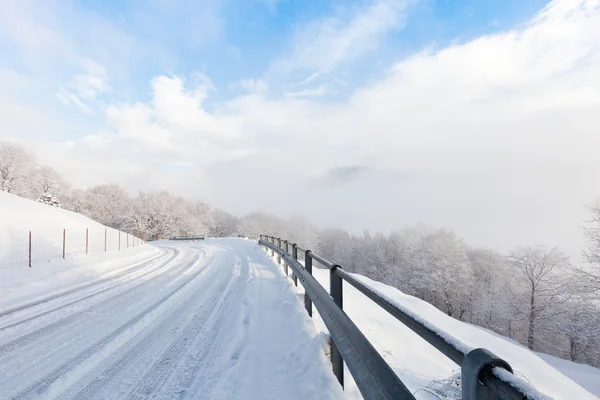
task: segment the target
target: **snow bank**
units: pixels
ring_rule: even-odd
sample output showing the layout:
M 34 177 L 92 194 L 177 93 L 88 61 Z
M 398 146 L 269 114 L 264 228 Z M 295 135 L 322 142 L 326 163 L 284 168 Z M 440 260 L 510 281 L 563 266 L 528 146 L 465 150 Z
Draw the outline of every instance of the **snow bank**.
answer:
M 510 339 L 481 328 L 453 319 L 426 302 L 405 294 L 394 288 L 359 275 L 352 275 L 403 308 L 426 320 L 437 329 L 444 331 L 469 348 L 486 348 L 505 360 L 514 368 L 515 374 L 534 385 L 541 393 L 556 399 L 597 399 L 594 395 L 585 390 L 582 386 L 599 396 L 600 370 L 590 367 L 552 358 L 546 355 L 542 358 Z M 349 284 L 344 283 L 344 309 L 394 370 L 418 399 L 435 399 L 430 391 L 435 388 L 443 390 L 447 393 L 453 376 L 460 371 L 459 367 Z M 329 270 L 315 269 L 313 272 L 316 279 L 327 289 L 329 285 Z M 352 397 L 360 398 L 359 392 L 351 378 L 350 372 L 346 370 L 347 387 L 345 392 Z M 322 320 L 316 316 L 315 321 L 321 330 L 327 331 Z M 545 361 L 549 361 L 565 373 L 564 375 Z
M 155 247 L 148 245 L 140 245 L 141 241 L 126 234 L 100 224 L 82 215 L 36 202 L 0 191 L 0 293 L 0 311 L 13 305 L 69 286 L 82 284 L 108 274 L 117 269 L 158 256 L 161 252 Z M 32 268 L 28 268 L 29 236 L 30 230 L 32 234 Z M 63 230 L 67 230 L 65 243 L 66 257 L 62 259 Z M 88 254 L 86 254 L 86 228 L 88 236 Z

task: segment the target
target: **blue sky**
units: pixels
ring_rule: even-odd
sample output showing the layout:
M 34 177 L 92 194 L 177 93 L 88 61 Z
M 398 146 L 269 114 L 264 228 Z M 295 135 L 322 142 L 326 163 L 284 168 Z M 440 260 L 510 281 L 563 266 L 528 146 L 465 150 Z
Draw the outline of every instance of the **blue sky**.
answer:
M 503 249 L 518 244 L 539 243 L 581 249 L 581 226 L 586 217 L 584 206 L 600 195 L 600 162 L 597 157 L 600 96 L 600 0 L 364 0 L 356 1 L 214 0 L 194 1 L 6 0 L 0 13 L 0 139 L 22 141 L 79 187 L 117 181 L 131 191 L 165 188 L 241 214 L 263 208 L 283 216 L 300 213 L 325 225 L 340 226 L 354 231 L 398 229 L 418 222 L 454 229 L 470 241 Z M 336 171 L 359 171 L 341 177 Z M 299 189 L 308 196 L 300 198 L 294 195 Z M 340 178 L 342 183 L 322 185 Z

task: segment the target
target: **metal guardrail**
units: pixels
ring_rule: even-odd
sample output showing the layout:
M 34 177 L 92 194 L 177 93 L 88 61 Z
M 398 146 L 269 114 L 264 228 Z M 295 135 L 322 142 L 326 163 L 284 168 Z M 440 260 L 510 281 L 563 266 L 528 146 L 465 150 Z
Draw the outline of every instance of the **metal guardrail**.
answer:
M 204 240 L 206 236 L 202 235 L 186 235 L 184 236 L 178 236 L 169 238 L 169 240 L 180 241 L 195 241 Z
M 344 360 L 365 400 L 366 399 L 416 399 L 374 348 L 358 328 L 343 311 L 343 281 L 347 282 L 373 301 L 451 360 L 461 367 L 462 400 L 519 400 L 530 399 L 526 393 L 537 393 L 536 389 L 524 381 L 515 386 L 500 378 L 495 370 L 499 368 L 512 373 L 512 369 L 509 364 L 486 349 L 470 349 L 429 326 L 426 321 L 421 320 L 409 314 L 345 271 L 342 267 L 327 260 L 322 257 L 285 240 L 261 234 L 259 244 L 271 250 L 273 257 L 276 253 L 278 264 L 283 264 L 287 276 L 289 267 L 293 270 L 292 278 L 297 285 L 298 278 L 305 289 L 305 308 L 311 317 L 313 302 L 329 330 L 332 341 L 331 358 L 334 373 L 342 386 L 344 385 Z M 312 277 L 313 260 L 330 270 L 330 288 L 329 293 Z M 298 252 L 304 253 L 305 262 L 303 267 L 298 261 Z

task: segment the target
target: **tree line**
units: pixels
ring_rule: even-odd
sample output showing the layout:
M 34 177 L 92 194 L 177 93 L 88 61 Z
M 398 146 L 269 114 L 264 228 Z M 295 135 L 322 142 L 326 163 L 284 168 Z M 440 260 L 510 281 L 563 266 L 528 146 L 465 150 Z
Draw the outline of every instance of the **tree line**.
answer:
M 539 246 L 519 247 L 507 253 L 471 246 L 451 231 L 423 226 L 410 227 L 385 235 L 366 232 L 356 235 L 340 229 L 320 229 L 299 215 L 285 220 L 261 211 L 238 217 L 200 201 L 192 201 L 166 191 L 141 192 L 134 196 L 118 185 L 108 184 L 95 186 L 85 190 L 74 188 L 51 167 L 40 165 L 33 154 L 21 145 L 9 142 L 0 142 L 0 190 L 78 212 L 108 226 L 151 240 L 162 239 L 177 235 L 202 234 L 218 237 L 241 235 L 256 239 L 261 234 L 269 234 L 296 242 L 343 266 L 348 271 L 362 274 L 426 301 L 454 318 L 485 328 L 509 337 L 531 349 L 574 361 L 600 366 L 600 203 L 590 207 L 590 223 L 585 232 L 589 245 L 582 251 L 583 261 L 582 266 L 574 265 L 560 249 Z

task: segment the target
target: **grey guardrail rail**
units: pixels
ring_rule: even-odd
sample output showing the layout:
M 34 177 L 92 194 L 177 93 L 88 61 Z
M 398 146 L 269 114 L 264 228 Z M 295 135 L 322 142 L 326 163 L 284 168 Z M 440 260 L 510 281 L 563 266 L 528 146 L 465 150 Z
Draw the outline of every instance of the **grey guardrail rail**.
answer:
M 341 266 L 331 262 L 309 250 L 300 248 L 294 243 L 267 235 L 260 235 L 259 245 L 271 250 L 273 256 L 277 255 L 278 264 L 283 264 L 287 275 L 289 266 L 292 270 L 292 278 L 297 286 L 298 279 L 305 290 L 305 308 L 311 317 L 313 302 L 328 329 L 332 340 L 331 358 L 333 371 L 341 385 L 344 385 L 344 361 L 365 399 L 416 399 L 413 395 L 371 344 L 365 336 L 343 310 L 343 280 L 348 283 L 389 313 L 447 357 L 461 367 L 462 400 L 534 400 L 537 396 L 529 396 L 540 392 L 527 382 L 512 375 L 513 370 L 509 364 L 486 349 L 471 349 L 455 340 L 449 340 L 450 336 L 441 331 L 435 329 L 425 321 L 408 313 L 345 271 Z M 311 274 L 314 260 L 330 271 L 330 288 L 329 294 Z M 298 260 L 298 252 L 304 253 L 304 267 Z M 506 372 L 510 375 L 512 379 L 506 379 Z

